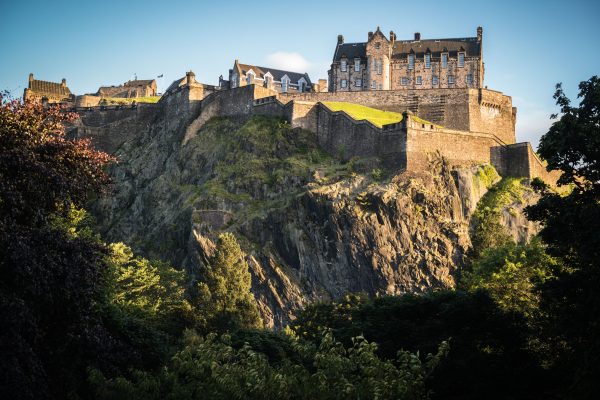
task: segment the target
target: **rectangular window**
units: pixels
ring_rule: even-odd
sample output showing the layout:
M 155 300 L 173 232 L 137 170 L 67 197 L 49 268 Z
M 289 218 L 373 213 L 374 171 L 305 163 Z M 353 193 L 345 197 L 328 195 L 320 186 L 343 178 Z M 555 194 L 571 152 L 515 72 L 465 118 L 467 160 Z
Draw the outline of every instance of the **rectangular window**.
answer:
M 361 71 L 360 70 L 360 59 L 355 59 L 354 62 L 354 70 L 357 72 Z
M 379 84 L 378 87 L 379 90 L 382 90 L 382 84 Z
M 361 87 L 362 85 L 362 78 L 361 80 L 360 78 L 356 80 L 355 85 L 357 87 Z
M 465 53 L 461 52 L 459 53 L 458 54 L 458 67 L 464 67 L 465 61 Z
M 454 84 L 454 76 L 452 75 L 448 75 L 448 85 L 450 85 Z
M 442 69 L 443 68 L 447 68 L 448 58 L 448 54 L 446 53 L 442 53 L 441 58 Z
M 371 86 L 372 89 L 376 89 L 376 82 L 377 81 L 373 80 Z
M 346 79 L 342 79 L 341 82 L 341 88 L 346 88 L 347 86 L 347 81 Z
M 282 85 L 282 92 L 287 92 L 288 90 L 288 80 L 286 79 L 282 79 L 281 83 Z
M 408 85 L 408 78 L 406 77 L 402 77 L 401 80 L 401 84 L 404 86 Z
M 439 84 L 439 80 L 438 76 L 433 76 L 432 79 L 432 85 L 434 86 L 438 86 Z
M 372 58 L 372 70 L 375 71 L 376 71 L 376 59 Z
M 416 79 L 416 84 L 418 85 L 422 85 L 422 76 L 417 76 Z
M 342 60 L 341 63 L 341 67 L 340 67 L 342 72 L 348 71 L 347 70 L 347 62 L 346 60 Z
M 378 74 L 382 74 L 382 59 L 379 59 L 378 61 L 377 72 Z
M 409 54 L 408 57 L 408 68 L 409 70 L 413 70 L 414 68 L 415 57 L 414 54 Z
M 426 54 L 425 55 L 425 68 L 430 68 L 431 66 L 431 55 L 432 54 L 428 53 Z
M 473 76 L 472 74 L 468 74 L 467 77 L 467 85 L 469 85 L 469 86 L 473 84 Z

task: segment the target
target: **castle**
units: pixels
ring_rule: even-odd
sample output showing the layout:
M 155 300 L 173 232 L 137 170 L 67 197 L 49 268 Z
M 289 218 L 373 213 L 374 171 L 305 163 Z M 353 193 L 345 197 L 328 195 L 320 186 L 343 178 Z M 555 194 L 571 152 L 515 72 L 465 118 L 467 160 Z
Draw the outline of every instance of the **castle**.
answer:
M 433 153 L 440 154 L 455 165 L 491 163 L 501 175 L 539 177 L 553 184 L 559 175 L 554 171 L 548 173 L 529 143 L 517 143 L 515 134 L 516 112 L 511 97 L 483 86 L 482 28 L 477 28 L 477 38 L 421 40 L 418 33 L 413 41 L 397 41 L 393 31 L 387 39 L 379 29 L 369 34 L 367 43 L 345 44 L 339 36 L 330 71 L 329 91 L 322 91 L 319 84 L 313 86 L 308 75 L 235 62 L 227 81 L 221 77 L 218 87 L 199 83 L 191 71 L 171 84 L 158 103 L 91 107 L 80 101 L 73 109 L 81 118 L 70 134 L 79 137 L 89 137 L 101 148 L 109 152 L 114 151 L 125 141 L 163 117 L 170 126 L 176 125 L 183 145 L 211 118 L 221 116 L 241 117 L 255 115 L 266 115 L 284 118 L 294 127 L 313 131 L 319 144 L 326 152 L 348 159 L 355 157 L 372 157 L 391 168 L 405 170 L 425 170 Z M 347 102 L 403 114 L 402 121 L 378 127 L 367 120 L 357 120 L 343 111 L 336 111 L 328 106 L 328 102 Z M 402 84 L 405 76 L 408 84 Z

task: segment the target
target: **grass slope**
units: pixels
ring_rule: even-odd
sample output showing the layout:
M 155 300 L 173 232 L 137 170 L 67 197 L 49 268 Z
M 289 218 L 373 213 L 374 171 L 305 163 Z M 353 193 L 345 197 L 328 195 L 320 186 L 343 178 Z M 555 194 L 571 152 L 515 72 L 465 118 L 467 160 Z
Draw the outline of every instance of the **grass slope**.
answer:
M 147 96 L 145 97 L 127 98 L 107 97 L 102 99 L 100 103 L 102 105 L 123 105 L 130 104 L 134 102 L 139 103 L 157 103 L 162 96 Z
M 333 111 L 343 111 L 345 112 L 357 120 L 367 120 L 379 127 L 383 125 L 400 122 L 402 119 L 402 114 L 394 112 L 384 111 L 348 102 L 323 102 L 323 104 Z

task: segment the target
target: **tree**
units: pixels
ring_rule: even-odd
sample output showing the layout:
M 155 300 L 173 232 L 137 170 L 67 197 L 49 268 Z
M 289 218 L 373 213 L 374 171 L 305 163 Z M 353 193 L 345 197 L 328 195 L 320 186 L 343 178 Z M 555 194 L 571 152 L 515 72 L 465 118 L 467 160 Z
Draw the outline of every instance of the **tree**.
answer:
M 551 340 L 562 343 L 561 364 L 565 365 L 565 374 L 570 380 L 569 394 L 574 397 L 593 398 L 600 390 L 600 273 L 600 80 L 596 75 L 579 85 L 580 104 L 575 107 L 564 93 L 561 84 L 556 85 L 555 97 L 561 116 L 541 138 L 538 152 L 548 163 L 548 168 L 563 172 L 557 185 L 569 185 L 573 190 L 567 195 L 558 194 L 539 180 L 535 185 L 542 197 L 539 202 L 526 210 L 529 219 L 541 222 L 543 226 L 540 235 L 547 244 L 549 253 L 562 258 L 565 268 L 556 271 L 557 279 L 546 284 L 543 289 L 542 305 L 550 316 L 547 333 Z
M 72 205 L 81 206 L 92 193 L 100 192 L 109 179 L 102 168 L 111 158 L 106 154 L 92 150 L 88 141 L 78 140 L 70 141 L 65 138 L 63 124 L 74 117 L 58 108 L 43 109 L 41 105 L 6 99 L 0 96 L 0 327 L 0 398 L 65 398 L 84 381 L 85 369 L 89 363 L 109 362 L 110 357 L 103 358 L 101 349 L 114 349 L 115 344 L 102 325 L 97 313 L 97 305 L 101 301 L 105 267 L 105 249 L 91 237 L 74 235 L 63 227 L 69 223 L 58 221 L 67 219 Z
M 251 277 L 242 251 L 233 234 L 229 233 L 219 234 L 216 250 L 209 263 L 203 270 L 198 285 L 198 293 L 196 299 L 196 304 L 200 315 L 207 320 L 208 325 L 218 330 L 225 330 L 237 327 L 251 328 L 263 326 L 254 297 L 250 291 L 251 285 Z

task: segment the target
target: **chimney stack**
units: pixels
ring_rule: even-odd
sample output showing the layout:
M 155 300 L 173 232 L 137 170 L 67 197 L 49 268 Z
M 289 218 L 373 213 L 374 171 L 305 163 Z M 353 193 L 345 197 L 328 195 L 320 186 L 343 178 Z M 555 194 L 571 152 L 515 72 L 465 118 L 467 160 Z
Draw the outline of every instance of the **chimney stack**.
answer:
M 396 38 L 396 36 L 394 32 L 392 31 L 390 31 L 389 38 L 390 36 L 390 40 L 393 44 L 395 42 Z
M 339 44 L 343 44 L 344 43 L 344 39 L 343 35 L 338 35 L 337 42 L 338 46 Z
M 415 32 L 414 37 L 414 41 L 420 41 L 421 39 L 421 34 L 419 32 Z
M 186 73 L 186 80 L 188 85 L 190 85 L 196 82 L 195 79 L 195 74 L 190 69 L 190 71 Z
M 480 43 L 482 39 L 482 36 L 483 30 L 481 26 L 480 26 L 478 27 L 477 28 L 477 39 Z
M 34 80 L 34 76 L 33 73 L 30 73 L 29 76 L 29 82 L 32 82 Z
M 66 80 L 64 77 L 61 82 L 61 86 L 64 87 L 66 87 Z
M 368 40 L 371 40 L 373 36 L 373 32 L 368 32 Z

